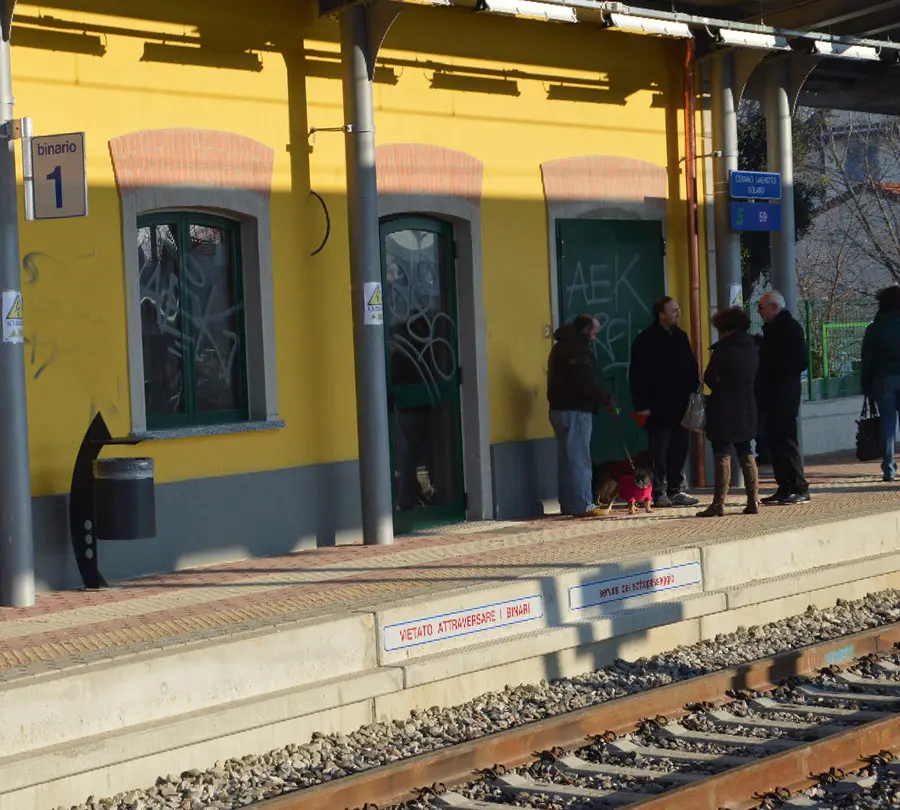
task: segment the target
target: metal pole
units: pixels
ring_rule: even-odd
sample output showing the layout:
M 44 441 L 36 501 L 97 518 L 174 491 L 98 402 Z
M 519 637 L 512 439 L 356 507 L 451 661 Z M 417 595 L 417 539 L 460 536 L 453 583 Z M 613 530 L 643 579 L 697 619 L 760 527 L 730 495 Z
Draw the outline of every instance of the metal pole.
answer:
M 784 295 L 787 309 L 798 318 L 798 283 L 796 267 L 796 238 L 793 169 L 792 111 L 789 90 L 789 65 L 786 59 L 776 61 L 769 65 L 765 111 L 767 127 L 768 164 L 770 171 L 780 172 L 782 179 L 782 226 L 780 231 L 772 232 L 770 238 L 774 288 Z
M 686 190 L 689 252 L 688 257 L 689 269 L 691 336 L 695 356 L 702 373 L 705 358 L 702 343 L 702 319 L 699 236 L 699 214 L 697 202 L 696 96 L 695 85 L 696 53 L 693 39 L 688 39 L 685 45 L 683 85 L 684 99 L 685 159 L 685 182 Z M 695 486 L 706 488 L 706 466 L 705 443 L 701 433 L 693 433 L 693 447 L 695 466 Z
M 34 604 L 35 596 L 31 488 L 23 342 L 10 342 L 5 329 L 0 346 L 0 606 L 27 607 Z M 12 93 L 9 26 L 4 24 L 0 41 L 0 292 L 19 292 L 21 284 L 19 249 L 17 187 L 14 142 L 10 137 L 14 100 Z M 4 19 L 10 18 L 8 0 L 0 0 Z
M 708 317 L 710 321 L 716 310 L 718 297 L 715 217 L 715 189 L 714 178 L 715 174 L 713 152 L 713 138 L 712 81 L 709 60 L 703 59 L 698 62 L 701 81 L 701 91 L 702 155 L 704 196 L 702 204 L 705 220 L 705 233 L 706 271 L 708 294 Z M 715 343 L 715 330 L 710 322 L 710 343 Z
M 734 56 L 730 51 L 712 60 L 713 150 L 721 150 L 723 157 L 714 163 L 714 202 L 717 269 L 717 301 L 719 310 L 730 307 L 736 298 L 742 302 L 742 276 L 740 242 L 739 234 L 731 230 L 730 209 L 730 188 L 729 173 L 739 168 L 737 113 L 739 95 L 736 86 Z M 743 486 L 742 472 L 738 463 L 732 463 L 731 484 L 734 488 Z
M 392 469 L 389 444 L 383 322 L 367 323 L 365 294 L 366 284 L 381 283 L 380 243 L 376 176 L 372 82 L 374 55 L 369 35 L 369 12 L 365 6 L 355 6 L 341 12 L 340 21 L 344 108 L 347 128 L 345 136 L 351 283 L 363 539 L 366 545 L 388 545 L 393 543 Z
M 731 230 L 730 215 L 729 172 L 738 170 L 737 92 L 735 86 L 734 56 L 729 51 L 712 59 L 713 149 L 722 151 L 722 157 L 714 162 L 714 184 L 715 234 L 717 266 L 717 304 L 720 309 L 730 307 L 736 291 L 742 288 L 740 240 L 739 234 Z

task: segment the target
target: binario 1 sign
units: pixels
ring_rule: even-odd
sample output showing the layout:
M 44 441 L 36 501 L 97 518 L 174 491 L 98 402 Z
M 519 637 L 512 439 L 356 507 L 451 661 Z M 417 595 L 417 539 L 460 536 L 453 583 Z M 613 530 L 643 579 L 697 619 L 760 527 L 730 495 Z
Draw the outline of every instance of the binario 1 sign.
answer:
M 26 195 L 30 196 L 31 210 L 26 212 L 26 219 L 44 220 L 87 216 L 88 211 L 84 132 L 31 137 L 27 149 L 25 172 L 26 186 Z

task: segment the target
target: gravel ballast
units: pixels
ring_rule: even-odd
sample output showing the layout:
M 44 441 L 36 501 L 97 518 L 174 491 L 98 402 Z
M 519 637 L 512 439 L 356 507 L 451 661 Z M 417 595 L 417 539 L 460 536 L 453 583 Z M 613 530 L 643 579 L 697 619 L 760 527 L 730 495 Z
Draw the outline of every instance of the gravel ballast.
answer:
M 900 805 L 900 770 L 895 763 L 889 766 L 879 765 L 862 770 L 858 774 L 863 781 L 857 786 L 848 787 L 846 783 L 831 785 L 819 785 L 804 792 L 803 796 L 830 810 L 896 810 Z M 786 810 L 794 810 L 790 803 L 785 803 Z M 800 806 L 798 802 L 794 807 Z
M 828 639 L 892 623 L 900 617 L 900 591 L 888 590 L 823 610 L 809 608 L 804 614 L 762 626 L 748 628 L 630 663 L 621 660 L 608 667 L 576 677 L 519 686 L 485 694 L 457 707 L 412 712 L 408 720 L 366 726 L 348 735 L 314 735 L 308 743 L 289 745 L 264 754 L 217 762 L 210 769 L 160 777 L 152 787 L 130 791 L 108 799 L 90 798 L 74 810 L 228 810 L 282 794 L 529 722 L 581 708 Z

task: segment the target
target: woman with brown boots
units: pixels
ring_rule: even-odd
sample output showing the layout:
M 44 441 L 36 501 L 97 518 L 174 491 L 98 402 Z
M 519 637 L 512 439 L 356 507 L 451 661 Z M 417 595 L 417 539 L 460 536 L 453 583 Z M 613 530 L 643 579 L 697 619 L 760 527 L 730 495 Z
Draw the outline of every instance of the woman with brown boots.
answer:
M 746 487 L 747 503 L 743 514 L 758 514 L 758 472 L 751 445 L 757 431 L 757 410 L 754 387 L 759 362 L 757 348 L 749 334 L 750 320 L 742 308 L 730 308 L 718 312 L 712 321 L 721 339 L 712 347 L 710 360 L 704 375 L 704 382 L 711 392 L 707 400 L 707 417 L 706 434 L 712 445 L 715 465 L 715 485 L 714 500 L 710 506 L 696 515 L 700 517 L 724 517 L 724 508 L 730 483 L 732 450 L 737 451 Z

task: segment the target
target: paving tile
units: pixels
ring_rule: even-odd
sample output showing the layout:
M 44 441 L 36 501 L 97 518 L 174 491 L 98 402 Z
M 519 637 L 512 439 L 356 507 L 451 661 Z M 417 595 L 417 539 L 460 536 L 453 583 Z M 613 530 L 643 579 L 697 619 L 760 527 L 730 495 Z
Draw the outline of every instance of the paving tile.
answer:
M 151 654 L 176 646 L 212 640 L 237 633 L 261 632 L 317 614 L 347 612 L 413 596 L 529 576 L 552 570 L 621 559 L 625 556 L 768 533 L 793 526 L 805 526 L 900 509 L 900 487 L 882 484 L 877 464 L 862 464 L 838 455 L 806 468 L 814 489 L 813 502 L 793 507 L 764 509 L 758 517 L 740 515 L 741 493 L 731 493 L 735 513 L 712 522 L 692 519 L 692 510 L 661 510 L 649 516 L 615 513 L 613 518 L 588 521 L 556 518 L 513 522 L 478 522 L 399 539 L 392 547 L 346 547 L 308 551 L 277 557 L 245 560 L 117 583 L 117 588 L 99 592 L 65 592 L 42 595 L 33 609 L 0 609 L 0 683 L 137 655 Z M 771 484 L 763 470 L 764 485 Z

